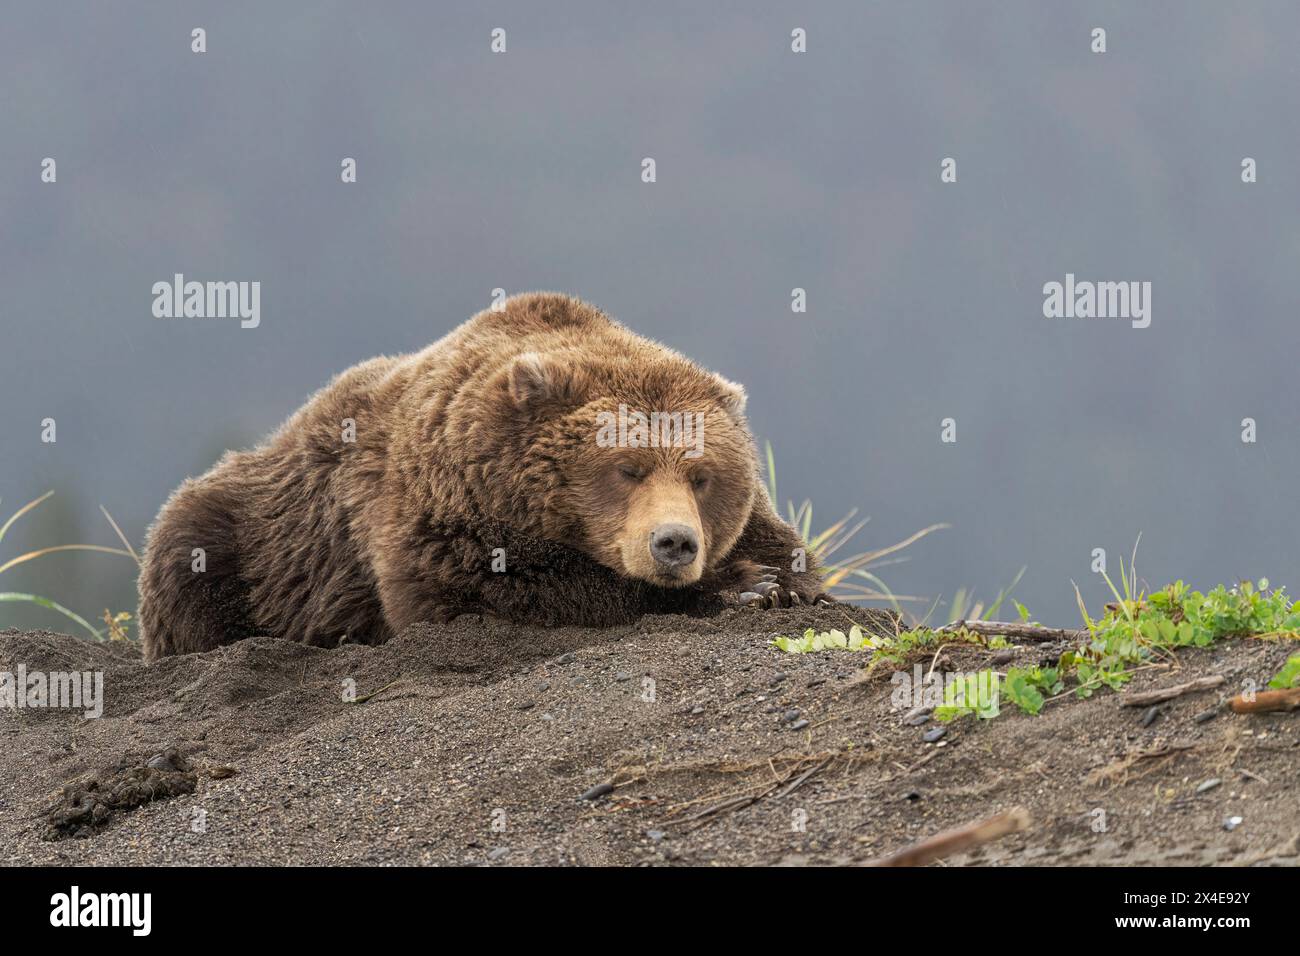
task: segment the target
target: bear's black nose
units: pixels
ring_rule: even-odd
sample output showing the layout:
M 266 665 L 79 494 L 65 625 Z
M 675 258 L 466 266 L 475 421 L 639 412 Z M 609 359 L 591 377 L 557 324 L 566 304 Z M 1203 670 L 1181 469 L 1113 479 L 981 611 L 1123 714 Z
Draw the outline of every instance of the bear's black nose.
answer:
M 698 551 L 698 539 L 694 529 L 682 524 L 663 524 L 654 529 L 650 537 L 650 551 L 657 563 L 666 567 L 673 568 L 690 564 L 694 559 Z

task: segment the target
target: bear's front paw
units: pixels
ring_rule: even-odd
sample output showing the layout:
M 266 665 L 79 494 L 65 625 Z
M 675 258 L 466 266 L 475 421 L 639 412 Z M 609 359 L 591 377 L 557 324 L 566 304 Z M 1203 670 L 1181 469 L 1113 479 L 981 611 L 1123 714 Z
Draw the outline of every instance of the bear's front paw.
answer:
M 834 603 L 830 596 L 816 586 L 810 588 L 797 585 L 781 585 L 778 578 L 779 568 L 758 565 L 756 567 L 759 577 L 737 595 L 740 604 L 762 608 L 777 608 L 796 607 L 806 605 L 829 605 Z

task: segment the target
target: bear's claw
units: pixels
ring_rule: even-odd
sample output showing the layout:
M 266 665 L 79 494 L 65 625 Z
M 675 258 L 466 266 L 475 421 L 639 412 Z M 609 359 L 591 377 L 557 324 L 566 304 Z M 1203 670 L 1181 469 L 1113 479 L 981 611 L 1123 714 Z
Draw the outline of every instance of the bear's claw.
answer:
M 765 609 L 799 607 L 811 605 L 820 606 L 829 606 L 834 603 L 825 593 L 819 593 L 809 598 L 802 597 L 797 590 L 782 587 L 774 582 L 761 581 L 750 589 L 738 594 L 739 604 Z
M 828 595 L 819 589 L 814 575 L 796 576 L 786 585 L 778 577 L 784 573 L 780 567 L 741 561 L 721 570 L 720 578 L 715 586 L 726 595 L 728 602 L 735 601 L 738 605 L 770 609 L 835 604 Z M 810 581 L 811 587 L 803 582 Z

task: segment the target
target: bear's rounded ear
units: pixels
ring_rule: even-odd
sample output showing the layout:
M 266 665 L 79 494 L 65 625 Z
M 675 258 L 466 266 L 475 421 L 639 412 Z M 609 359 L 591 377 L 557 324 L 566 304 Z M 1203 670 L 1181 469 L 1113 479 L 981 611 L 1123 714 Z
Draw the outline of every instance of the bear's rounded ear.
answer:
M 508 372 L 507 385 L 511 400 L 520 408 L 545 399 L 550 391 L 548 368 L 540 355 L 535 352 L 528 352 L 515 357 Z
M 722 392 L 722 403 L 724 408 L 730 416 L 738 421 L 743 419 L 747 401 L 747 395 L 743 386 L 738 383 L 733 382 L 715 373 L 714 377 Z
M 536 352 L 526 352 L 515 357 L 509 369 L 507 377 L 507 388 L 511 399 L 518 408 L 525 408 L 554 400 L 569 401 L 573 383 L 564 368 L 558 363 Z

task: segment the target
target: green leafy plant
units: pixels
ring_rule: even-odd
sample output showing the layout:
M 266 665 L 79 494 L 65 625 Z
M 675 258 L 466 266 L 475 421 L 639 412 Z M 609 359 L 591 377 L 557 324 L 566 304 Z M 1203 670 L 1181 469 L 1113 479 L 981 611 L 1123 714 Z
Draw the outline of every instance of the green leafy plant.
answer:
M 1288 689 L 1300 687 L 1300 655 L 1292 655 L 1287 661 L 1280 672 L 1270 680 L 1268 687 L 1275 689 Z
M 1068 662 L 1077 666 L 1079 696 L 1086 696 L 1102 685 L 1118 689 L 1131 677 L 1133 669 L 1157 659 L 1167 659 L 1180 647 L 1204 647 L 1226 637 L 1250 635 L 1269 639 L 1300 638 L 1300 602 L 1293 602 L 1282 588 L 1270 591 L 1267 578 L 1255 583 L 1247 581 L 1231 588 L 1220 585 L 1205 593 L 1193 590 L 1180 580 L 1150 595 L 1138 591 L 1128 576 L 1122 593 L 1106 578 L 1115 600 L 1097 620 L 1090 617 L 1079 597 L 1080 611 L 1091 638 L 1087 645 L 1075 652 Z
M 933 710 L 933 717 L 942 722 L 949 722 L 963 716 L 972 715 L 979 719 L 991 719 L 999 716 L 1000 681 L 998 675 L 991 670 L 987 669 L 975 673 L 961 675 L 944 683 L 944 703 Z
M 1011 647 L 1004 636 L 987 636 L 962 628 L 942 632 L 923 626 L 891 635 L 880 637 L 868 672 L 886 665 L 904 667 L 920 657 L 930 654 L 941 645 L 968 644 L 994 649 Z
M 853 625 L 848 635 L 836 629 L 819 633 L 812 629 L 806 630 L 801 638 L 777 637 L 772 643 L 786 653 L 811 653 L 829 649 L 860 650 L 869 645 L 869 640 L 858 625 Z
M 869 671 L 886 664 L 902 667 L 942 644 L 967 643 L 995 649 L 1011 646 L 1004 636 L 989 637 L 963 629 L 942 632 L 923 627 L 892 634 L 877 635 L 864 632 L 859 625 L 854 624 L 847 635 L 838 630 L 819 632 L 809 628 L 801 638 L 777 637 L 771 643 L 786 653 L 810 653 L 829 650 L 872 651 L 872 660 Z
M 84 617 L 54 600 L 38 595 L 16 592 L 0 592 L 0 602 L 19 602 L 33 604 L 61 614 L 83 628 L 96 640 L 127 639 L 126 623 L 132 616 L 126 612 L 113 614 L 106 609 L 104 613 L 105 629 L 99 629 L 90 624 Z M 20 564 L 54 553 L 66 551 L 89 551 L 130 557 L 139 565 L 140 558 L 108 511 L 101 506 L 101 510 L 125 548 L 118 548 L 86 544 L 70 544 L 50 546 L 20 555 L 0 564 L 0 574 Z M 51 490 L 23 506 L 0 525 L 0 541 L 19 518 L 37 508 L 55 493 Z
M 1062 680 L 1058 688 L 1053 680 L 1052 697 L 1063 691 L 1066 677 L 1074 680 L 1074 694 L 1085 699 L 1104 686 L 1119 691 L 1137 669 L 1159 660 L 1169 660 L 1180 647 L 1205 647 L 1228 637 L 1245 636 L 1267 639 L 1300 639 L 1300 602 L 1293 602 L 1282 587 L 1271 591 L 1266 578 L 1256 583 L 1245 581 L 1231 588 L 1220 585 L 1202 594 L 1179 580 L 1149 595 L 1139 589 L 1131 564 L 1126 574 L 1121 561 L 1122 591 L 1103 575 L 1115 599 L 1097 619 L 1089 615 L 1076 586 L 1076 596 L 1089 638 L 1082 646 L 1063 653 L 1055 670 Z M 1032 709 L 1032 694 L 1025 697 Z
M 1076 586 L 1076 596 L 1086 629 L 1086 639 L 1060 655 L 1055 667 L 1011 667 L 995 686 L 1021 711 L 1034 716 L 1053 700 L 1071 693 L 1085 699 L 1101 689 L 1121 690 L 1138 669 L 1169 659 L 1181 648 L 1207 646 L 1225 638 L 1246 636 L 1268 640 L 1300 640 L 1300 602 L 1292 601 L 1283 588 L 1271 589 L 1267 579 L 1199 592 L 1179 580 L 1152 594 L 1139 590 L 1135 574 L 1121 563 L 1122 589 L 1106 578 L 1114 599 L 1096 619 L 1089 614 Z M 964 644 L 995 648 L 1011 646 L 1005 635 L 989 635 L 951 624 L 942 630 L 923 626 L 893 634 L 873 635 L 856 626 L 848 633 L 807 631 L 801 639 L 778 638 L 772 643 L 789 654 L 838 649 L 870 653 L 867 675 L 881 667 L 901 668 L 945 645 Z M 987 719 L 996 715 L 995 708 L 973 706 L 966 697 L 950 696 L 946 687 L 941 719 L 948 720 L 971 714 Z M 1300 655 L 1292 655 L 1269 686 L 1280 690 L 1300 685 Z M 1023 604 L 1013 601 L 1022 624 L 1030 624 L 1030 613 Z
M 1060 669 L 1055 667 L 1047 668 L 1034 667 L 1028 668 L 1013 668 L 1008 670 L 1002 685 L 1003 692 L 1009 700 L 1025 713 L 1036 715 L 1041 711 L 1047 696 L 1053 696 L 1061 692 L 1064 686 Z

